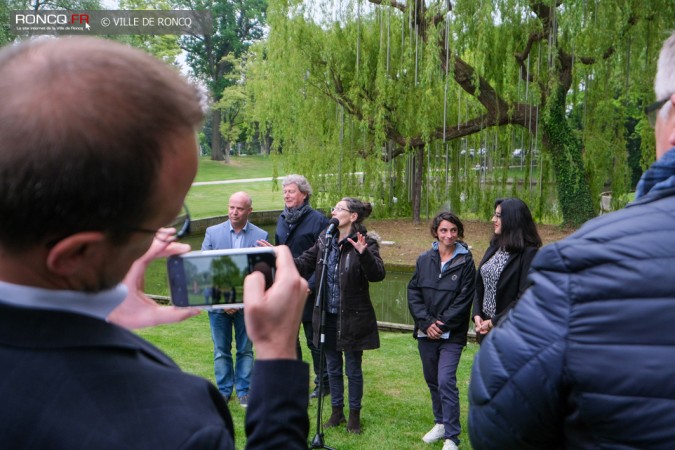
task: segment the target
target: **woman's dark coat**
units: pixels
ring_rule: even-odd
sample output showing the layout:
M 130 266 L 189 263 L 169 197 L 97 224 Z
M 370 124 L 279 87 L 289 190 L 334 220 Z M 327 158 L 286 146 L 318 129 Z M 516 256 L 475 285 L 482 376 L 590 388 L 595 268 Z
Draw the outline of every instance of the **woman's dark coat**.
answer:
M 497 284 L 496 297 L 496 312 L 494 316 L 490 317 L 483 313 L 483 301 L 485 289 L 480 269 L 498 250 L 497 246 L 491 245 L 487 250 L 478 267 L 476 278 L 476 285 L 475 294 L 473 302 L 473 309 L 472 318 L 479 314 L 483 320 L 491 320 L 494 327 L 501 320 L 516 303 L 519 298 L 529 285 L 527 276 L 531 263 L 538 251 L 537 247 L 527 247 L 521 252 L 515 253 L 511 253 L 503 269 Z
M 369 294 L 369 282 L 375 282 L 383 280 L 386 274 L 384 264 L 379 254 L 379 246 L 377 240 L 370 236 L 366 235 L 367 249 L 360 255 L 347 240 L 343 241 L 339 261 L 339 278 L 340 300 L 338 315 L 336 350 L 341 351 L 359 351 L 379 348 L 380 344 L 375 312 Z M 303 276 L 316 270 L 317 284 L 317 290 L 323 267 L 323 260 L 326 235 L 324 231 L 313 247 L 294 260 L 299 271 Z M 315 344 L 318 346 L 320 318 L 319 308 L 315 307 L 313 320 Z M 354 241 L 357 236 L 351 236 Z

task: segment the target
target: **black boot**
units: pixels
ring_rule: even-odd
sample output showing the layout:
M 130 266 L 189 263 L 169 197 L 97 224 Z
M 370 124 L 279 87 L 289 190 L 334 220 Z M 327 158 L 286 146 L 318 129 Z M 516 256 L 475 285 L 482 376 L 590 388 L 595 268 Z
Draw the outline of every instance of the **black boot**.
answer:
M 346 421 L 343 411 L 343 406 L 332 406 L 332 414 L 328 421 L 324 424 L 324 428 L 330 428 L 338 426 Z
M 350 409 L 349 414 L 349 418 L 347 426 L 347 431 L 351 433 L 357 434 L 361 434 L 360 410 Z
M 311 399 L 315 399 L 319 397 L 319 387 L 317 386 L 310 395 L 309 398 Z M 327 387 L 327 383 L 323 386 L 322 392 L 324 397 L 330 395 L 329 388 Z

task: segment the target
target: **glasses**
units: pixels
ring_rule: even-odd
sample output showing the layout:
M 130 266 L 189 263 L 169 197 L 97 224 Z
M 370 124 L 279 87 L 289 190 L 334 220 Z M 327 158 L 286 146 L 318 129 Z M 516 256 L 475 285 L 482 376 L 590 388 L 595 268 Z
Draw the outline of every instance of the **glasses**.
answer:
M 340 212 L 344 211 L 349 212 L 353 212 L 348 209 L 338 206 L 335 207 L 331 208 L 331 212 Z
M 670 100 L 671 96 L 665 98 L 657 101 L 651 104 L 644 108 L 644 112 L 648 119 L 649 124 L 653 128 L 655 127 L 656 119 L 658 113 L 661 108 Z
M 176 230 L 175 239 L 179 239 L 189 235 L 190 231 L 191 220 L 188 208 L 183 203 L 181 212 L 171 223 L 165 226 L 165 228 L 175 228 Z M 139 232 L 152 233 L 155 237 L 157 239 L 164 242 L 169 242 L 168 237 L 165 237 L 165 234 L 160 235 L 158 230 L 154 230 L 135 227 L 128 227 L 120 224 L 117 229 L 122 229 L 133 232 Z M 60 238 L 50 240 L 45 243 L 47 248 L 52 248 L 60 241 L 68 236 L 68 234 Z
M 190 231 L 191 219 L 187 206 L 183 203 L 181 213 L 169 224 L 163 228 L 175 228 L 176 230 L 175 238 L 179 239 L 189 235 Z M 152 230 L 143 228 L 131 227 L 122 227 L 130 231 L 151 233 L 155 235 L 155 238 L 166 242 L 165 238 L 159 236 L 158 230 Z

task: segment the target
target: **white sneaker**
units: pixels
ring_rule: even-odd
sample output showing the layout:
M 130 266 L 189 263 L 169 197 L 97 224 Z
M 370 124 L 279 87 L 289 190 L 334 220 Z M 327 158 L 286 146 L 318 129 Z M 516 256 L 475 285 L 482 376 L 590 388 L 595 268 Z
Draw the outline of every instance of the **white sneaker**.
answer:
M 446 439 L 444 442 L 444 445 L 442 450 L 458 450 L 458 446 L 450 439 Z
M 444 437 L 445 429 L 443 424 L 435 424 L 433 428 L 423 436 L 422 440 L 426 443 L 430 444 L 438 441 Z

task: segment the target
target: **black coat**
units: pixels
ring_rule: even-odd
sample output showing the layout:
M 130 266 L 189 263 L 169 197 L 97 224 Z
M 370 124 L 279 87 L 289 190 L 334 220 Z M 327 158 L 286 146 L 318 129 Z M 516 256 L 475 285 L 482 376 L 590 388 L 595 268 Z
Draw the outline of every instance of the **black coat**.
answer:
M 475 274 L 475 265 L 470 251 L 456 256 L 441 274 L 440 269 L 440 256 L 438 250 L 432 249 L 424 253 L 417 259 L 415 272 L 408 285 L 408 306 L 414 321 L 414 338 L 419 330 L 426 331 L 430 325 L 439 320 L 444 324 L 438 327 L 444 332 L 450 331 L 450 337 L 449 342 L 466 344 L 469 325 L 469 315 L 474 294 Z M 455 245 L 465 245 L 459 242 Z
M 275 236 L 275 245 L 288 245 L 293 257 L 299 256 L 314 245 L 322 231 L 326 229 L 328 225 L 328 218 L 314 209 L 310 209 L 299 221 L 294 224 L 290 225 L 285 221 L 282 213 L 278 219 Z M 308 297 L 303 313 L 302 321 L 307 322 L 312 320 L 312 313 L 314 301 L 315 279 L 314 272 L 304 275 L 308 282 L 309 287 L 313 294 Z
M 487 250 L 478 267 L 476 278 L 476 286 L 473 307 L 472 318 L 479 314 L 483 320 L 492 320 L 493 326 L 497 324 L 515 305 L 517 301 L 529 285 L 527 276 L 531 263 L 538 251 L 538 247 L 526 247 L 522 252 L 516 253 L 511 253 L 497 283 L 496 298 L 496 312 L 493 317 L 489 317 L 483 312 L 484 284 L 480 269 L 499 249 L 495 246 L 491 245 Z
M 0 442 L 3 448 L 58 449 L 134 449 L 153 450 L 182 449 L 234 449 L 234 428 L 228 408 L 216 387 L 204 379 L 182 372 L 168 356 L 133 333 L 99 319 L 67 312 L 12 307 L 0 304 L 0 365 L 2 372 L 0 384 Z M 309 383 L 307 365 L 295 360 L 282 361 L 256 361 L 253 373 L 246 427 L 249 437 L 246 448 L 284 448 L 305 449 L 309 427 L 306 390 Z
M 375 312 L 369 294 L 369 282 L 382 281 L 385 277 L 386 273 L 383 261 L 380 256 L 378 242 L 366 234 L 367 249 L 360 255 L 346 240 L 341 245 L 339 260 L 339 276 L 340 302 L 338 314 L 338 328 L 336 348 L 340 351 L 359 351 L 379 348 L 380 344 Z M 297 268 L 303 275 L 316 271 L 318 281 L 323 269 L 323 259 L 325 244 L 325 231 L 312 247 L 295 260 Z M 314 344 L 318 346 L 319 332 L 319 308 L 314 307 Z M 351 236 L 354 241 L 357 236 Z

